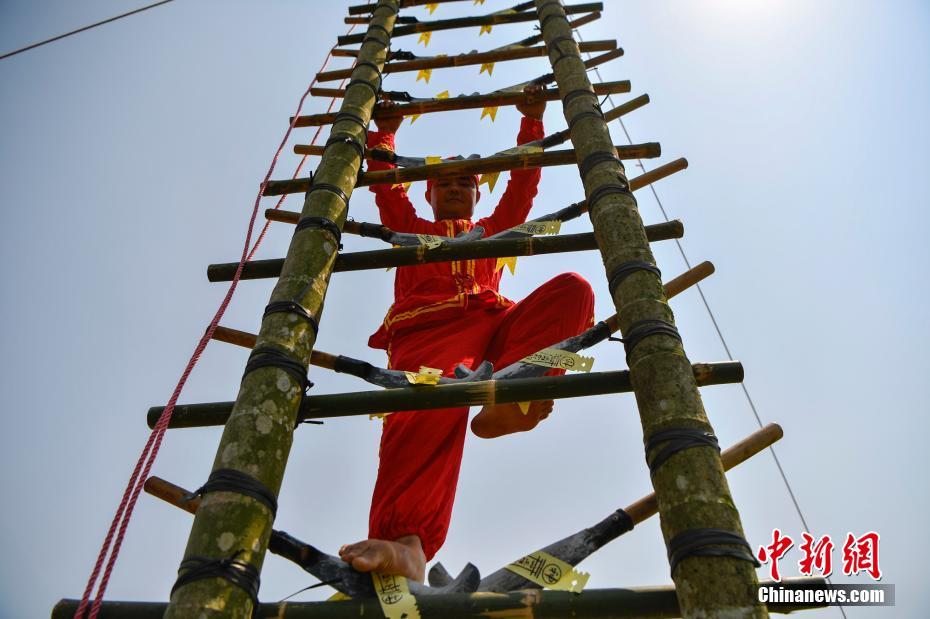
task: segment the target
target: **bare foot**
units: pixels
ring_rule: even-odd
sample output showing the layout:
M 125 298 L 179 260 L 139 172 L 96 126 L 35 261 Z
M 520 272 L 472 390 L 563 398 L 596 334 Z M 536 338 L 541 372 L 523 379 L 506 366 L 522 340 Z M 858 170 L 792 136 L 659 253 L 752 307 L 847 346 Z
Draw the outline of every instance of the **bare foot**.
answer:
M 484 406 L 471 422 L 471 430 L 477 437 L 489 439 L 517 432 L 527 431 L 535 428 L 538 423 L 549 416 L 553 409 L 553 401 L 549 400 L 531 401 L 528 412 L 524 415 L 517 403 Z
M 360 572 L 375 572 L 391 575 L 400 575 L 418 582 L 424 582 L 426 560 L 419 537 L 415 535 L 409 535 L 393 541 L 370 539 L 355 543 L 342 546 L 339 551 L 340 557 Z

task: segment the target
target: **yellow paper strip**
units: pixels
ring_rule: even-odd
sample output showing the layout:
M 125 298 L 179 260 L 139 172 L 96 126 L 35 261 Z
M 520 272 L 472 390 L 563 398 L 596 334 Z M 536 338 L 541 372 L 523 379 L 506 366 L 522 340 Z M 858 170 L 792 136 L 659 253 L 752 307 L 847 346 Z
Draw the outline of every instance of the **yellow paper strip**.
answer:
M 480 68 L 479 75 L 483 74 L 486 70 L 490 77 L 493 73 L 495 63 L 491 62 L 492 63 L 483 63 Z
M 525 415 L 528 413 L 531 402 L 527 401 L 528 402 L 519 402 L 517 403 L 523 415 Z
M 427 47 L 429 43 L 431 38 L 432 32 L 424 32 L 419 35 L 418 44 L 421 43 L 426 47 Z
M 438 384 L 442 374 L 441 370 L 424 366 L 420 366 L 419 372 L 405 372 L 406 377 L 411 384 L 433 385 Z
M 483 5 L 485 0 L 474 0 L 474 3 L 472 3 L 476 6 L 480 4 L 481 5 Z
M 327 601 L 337 601 L 350 600 L 351 597 L 341 592 L 337 592 L 327 599 Z
M 442 157 L 438 156 L 426 156 L 425 161 L 426 165 L 434 165 L 442 163 Z
M 546 588 L 580 593 L 584 588 L 590 576 L 588 573 L 577 571 L 569 564 L 542 551 L 536 551 L 508 565 L 507 569 L 533 582 Z
M 512 275 L 516 274 L 515 273 L 515 269 L 517 260 L 517 257 L 499 257 L 497 261 L 495 268 L 495 272 L 501 270 L 504 266 L 508 267 Z
M 551 348 L 546 348 L 522 359 L 521 361 L 539 366 L 584 372 L 588 372 L 593 368 L 594 357 L 585 357 L 569 351 Z
M 490 117 L 492 122 L 494 122 L 496 118 L 496 114 L 498 110 L 498 107 L 483 107 L 481 116 L 479 120 L 480 120 L 488 116 Z
M 450 95 L 448 90 L 446 90 L 438 94 L 434 97 L 437 99 L 447 99 L 451 96 Z
M 410 124 L 412 124 L 422 115 L 420 114 L 415 114 L 410 116 Z
M 480 176 L 479 181 L 479 187 L 483 184 L 487 184 L 489 191 L 493 193 L 496 183 L 501 172 L 494 172 L 492 173 L 485 173 Z
M 406 578 L 401 576 L 383 575 L 373 572 L 372 577 L 377 595 L 383 612 L 386 619 L 420 619 L 420 615 L 415 598 L 410 592 Z
M 428 84 L 431 76 L 432 69 L 422 69 L 417 72 L 416 83 L 422 79 Z
M 492 31 L 492 25 L 484 25 L 480 27 L 479 36 L 484 35 L 482 34 L 486 33 L 490 34 Z
M 429 3 L 424 6 L 429 10 L 429 13 L 431 16 L 438 7 L 438 3 Z
M 551 221 L 545 221 L 527 222 L 511 228 L 508 231 L 514 231 L 532 235 L 558 234 L 560 230 L 561 222 L 556 219 Z

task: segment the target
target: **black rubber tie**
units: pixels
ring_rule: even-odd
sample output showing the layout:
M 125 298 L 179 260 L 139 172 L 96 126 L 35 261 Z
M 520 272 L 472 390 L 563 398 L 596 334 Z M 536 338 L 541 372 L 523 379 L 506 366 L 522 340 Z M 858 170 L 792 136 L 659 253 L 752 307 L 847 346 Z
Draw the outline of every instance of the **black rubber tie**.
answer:
M 376 36 L 370 34 L 366 34 L 362 41 L 362 45 L 366 44 L 367 42 L 372 41 L 379 43 L 382 47 L 386 49 L 390 46 L 389 40 Z
M 383 80 L 383 77 L 379 66 L 373 62 L 367 60 L 363 60 L 355 64 L 352 68 L 352 72 L 354 75 L 355 70 L 361 67 L 365 66 L 369 67 L 374 70 L 378 77 L 379 83 Z
M 567 125 L 570 133 L 576 124 L 581 120 L 585 118 L 595 118 L 603 121 L 604 117 L 603 114 L 599 108 L 595 107 L 595 109 L 581 112 L 573 116 Z
M 353 147 L 359 155 L 360 159 L 365 159 L 365 148 L 353 135 L 344 133 L 338 133 L 329 137 L 324 145 L 324 152 L 330 146 L 338 143 L 347 144 Z
M 385 27 L 379 24 L 370 24 L 366 33 L 366 34 L 371 32 L 373 30 L 381 30 L 386 36 L 390 38 L 391 34 Z
M 368 123 L 362 118 L 354 113 L 343 111 L 339 111 L 336 115 L 333 122 L 334 125 L 339 122 L 346 120 L 353 122 L 361 127 L 365 134 L 365 140 L 367 143 Z
M 365 80 L 359 79 L 355 79 L 350 81 L 347 86 L 346 90 L 356 85 L 361 85 L 365 86 L 371 90 L 375 99 L 379 97 L 381 90 L 380 80 L 377 86 L 371 82 Z
M 615 152 L 611 151 L 597 151 L 585 157 L 579 165 L 579 168 L 582 180 L 584 181 L 588 173 L 597 165 L 606 162 L 614 162 L 621 163 L 621 161 Z
M 327 183 L 314 183 L 307 192 L 307 195 L 318 190 L 324 190 L 336 194 L 347 206 L 349 201 L 348 197 L 342 189 L 336 185 Z
M 718 439 L 712 432 L 693 428 L 670 428 L 655 433 L 649 436 L 645 443 L 645 451 L 651 477 L 653 477 L 660 467 L 672 456 L 681 451 L 696 447 L 711 447 L 719 453 L 720 449 Z M 663 442 L 667 443 L 654 457 L 650 458 L 657 445 Z
M 201 497 L 207 493 L 219 491 L 236 493 L 248 496 L 256 500 L 266 506 L 275 518 L 278 506 L 276 497 L 266 486 L 252 476 L 234 469 L 217 469 L 210 473 L 207 481 L 198 489 L 184 497 L 184 501 L 189 501 L 196 497 Z
M 597 100 L 598 97 L 596 93 L 591 90 L 586 89 L 582 88 L 583 89 L 575 89 L 567 93 L 563 98 L 563 106 L 568 106 L 573 99 L 579 96 L 589 96 Z
M 759 563 L 752 553 L 752 548 L 742 535 L 726 530 L 710 528 L 684 530 L 668 542 L 668 554 L 670 566 L 670 571 L 673 575 L 676 566 L 684 559 L 693 556 L 710 556 L 734 558 L 752 563 L 754 567 L 760 567 Z M 741 548 L 731 548 L 735 545 Z
M 295 313 L 307 320 L 313 329 L 315 334 L 318 334 L 319 327 L 317 321 L 308 310 L 297 302 L 292 300 L 287 300 L 283 301 L 277 301 L 269 303 L 266 307 L 263 314 L 263 319 L 269 315 L 275 313 Z
M 279 350 L 272 348 L 255 348 L 250 355 L 243 373 L 243 379 L 252 371 L 266 367 L 275 367 L 291 375 L 300 385 L 303 393 L 314 385 L 308 379 L 305 366 Z M 266 307 L 266 315 L 270 313 Z M 287 311 L 283 309 L 274 311 Z M 316 327 L 315 320 L 312 324 Z M 269 307 L 276 305 L 272 303 Z
M 260 577 L 258 568 L 236 558 L 244 551 L 240 550 L 229 558 L 221 559 L 215 559 L 199 556 L 194 556 L 184 559 L 179 566 L 179 574 L 171 590 L 171 596 L 179 588 L 196 581 L 214 578 L 222 578 L 245 591 L 253 602 L 253 617 L 259 606 L 258 593 L 260 585 Z
M 680 342 L 681 336 L 674 324 L 660 319 L 648 319 L 633 323 L 627 334 L 620 340 L 623 342 L 628 363 L 632 352 L 638 344 L 648 337 L 656 335 L 664 335 L 675 338 Z
M 618 194 L 633 197 L 627 182 L 619 182 L 617 183 L 609 183 L 601 185 L 594 189 L 587 201 L 589 213 L 593 213 L 596 205 L 600 199 L 612 194 Z M 625 179 L 620 180 L 625 181 Z
M 608 287 L 612 298 L 616 289 L 622 282 L 627 277 L 634 272 L 643 270 L 651 272 L 661 279 L 661 271 L 654 264 L 643 261 L 628 261 L 617 266 L 611 273 L 608 279 Z
M 541 24 L 541 28 L 544 30 L 548 21 L 553 18 L 560 18 L 564 20 L 568 24 L 569 22 L 567 17 L 563 13 L 553 12 L 548 15 L 542 19 Z M 539 10 L 541 11 L 544 7 L 540 7 Z
M 316 216 L 308 216 L 300 219 L 295 227 L 294 234 L 302 230 L 309 228 L 317 228 L 329 232 L 335 239 L 340 249 L 342 249 L 341 238 L 342 232 L 336 223 L 327 218 Z

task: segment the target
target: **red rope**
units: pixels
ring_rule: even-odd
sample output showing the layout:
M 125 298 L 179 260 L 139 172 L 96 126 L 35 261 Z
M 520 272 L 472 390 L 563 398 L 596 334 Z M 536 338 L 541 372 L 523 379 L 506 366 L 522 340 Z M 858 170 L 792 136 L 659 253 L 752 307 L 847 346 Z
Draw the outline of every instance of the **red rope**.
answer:
M 136 464 L 104 541 L 76 612 L 73 618 L 81 619 L 90 603 L 91 593 L 96 582 L 100 578 L 88 618 L 95 619 L 99 612 L 107 586 L 137 500 L 156 458 L 177 401 L 188 378 L 213 335 L 231 300 L 241 277 L 244 266 L 252 257 L 264 238 L 270 223 L 266 222 L 253 247 L 251 241 L 261 199 L 267 183 L 287 142 L 306 99 L 317 80 L 315 76 L 298 103 L 297 110 L 274 156 L 262 183 L 252 209 L 242 253 L 234 278 L 223 300 L 211 321 L 204 335 L 200 339 L 167 404 L 149 437 Z M 332 57 L 335 44 L 327 55 L 319 71 L 325 70 Z M 315 144 L 323 127 L 318 127 L 311 144 Z M 294 179 L 308 157 L 304 156 L 299 163 Z M 109 557 L 101 578 L 101 569 L 109 552 Z M 282 196 L 274 208 L 279 208 L 286 196 Z M 333 97 L 328 112 L 336 103 Z M 354 31 L 354 24 L 347 33 Z

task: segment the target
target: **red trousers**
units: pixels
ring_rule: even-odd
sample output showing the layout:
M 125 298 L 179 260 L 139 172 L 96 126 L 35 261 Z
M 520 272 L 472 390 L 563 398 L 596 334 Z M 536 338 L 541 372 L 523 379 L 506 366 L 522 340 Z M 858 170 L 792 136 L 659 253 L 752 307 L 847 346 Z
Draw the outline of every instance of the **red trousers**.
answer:
M 459 473 L 468 418 L 468 407 L 398 412 L 385 417 L 380 450 L 380 463 L 370 511 L 369 538 L 393 540 L 407 535 L 418 534 L 428 561 L 432 558 L 444 542 L 449 526 Z M 449 377 L 460 362 L 473 369 L 484 360 L 491 361 L 498 370 L 530 354 L 581 332 L 593 325 L 594 296 L 589 284 L 577 274 L 567 273 L 553 278 L 520 302 L 508 308 L 469 311 L 460 319 L 418 328 L 404 329 L 395 334 L 389 351 L 391 368 L 415 371 L 422 365 L 440 369 Z M 550 370 L 548 374 L 562 374 L 565 370 Z

